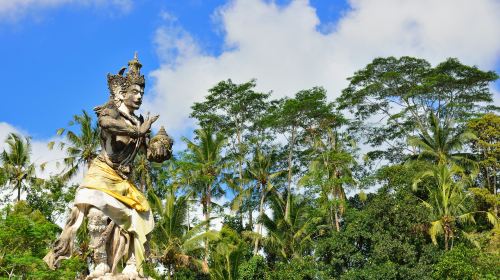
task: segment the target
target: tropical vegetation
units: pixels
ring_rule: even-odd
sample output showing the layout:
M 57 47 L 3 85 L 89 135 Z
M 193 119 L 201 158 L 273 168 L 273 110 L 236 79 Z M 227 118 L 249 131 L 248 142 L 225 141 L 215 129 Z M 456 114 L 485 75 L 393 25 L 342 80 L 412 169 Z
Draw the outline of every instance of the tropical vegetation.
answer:
M 149 164 L 144 156 L 138 156 L 133 181 L 146 193 L 152 207 L 156 226 L 150 237 L 145 273 L 156 279 L 456 279 L 498 279 L 500 272 L 499 178 L 500 172 L 500 117 L 491 92 L 491 84 L 499 78 L 496 73 L 463 64 L 456 59 L 448 59 L 434 66 L 423 59 L 411 57 L 388 57 L 375 59 L 348 79 L 348 86 L 340 93 L 328 93 L 321 86 L 305 89 L 281 99 L 272 99 L 271 93 L 258 91 L 256 80 L 238 84 L 228 79 L 215 85 L 204 99 L 193 104 L 191 116 L 198 126 L 191 137 L 182 137 L 183 151 L 175 151 L 173 159 L 161 164 Z M 63 279 L 84 278 L 87 273 L 88 241 L 85 231 L 78 232 L 80 244 L 73 257 L 64 261 L 60 270 L 50 271 L 41 260 L 61 229 L 55 224 L 65 214 L 65 205 L 72 200 L 75 188 L 69 179 L 86 168 L 99 151 L 99 131 L 94 119 L 85 112 L 73 118 L 71 125 L 77 125 L 77 130 L 61 129 L 57 133 L 64 137 L 59 145 L 68 154 L 63 160 L 64 172 L 46 179 L 36 178 L 36 164 L 31 160 L 31 141 L 13 133 L 7 138 L 0 159 L 0 186 L 4 194 L 0 215 L 0 279 Z M 335 100 L 328 99 L 331 95 L 340 96 Z

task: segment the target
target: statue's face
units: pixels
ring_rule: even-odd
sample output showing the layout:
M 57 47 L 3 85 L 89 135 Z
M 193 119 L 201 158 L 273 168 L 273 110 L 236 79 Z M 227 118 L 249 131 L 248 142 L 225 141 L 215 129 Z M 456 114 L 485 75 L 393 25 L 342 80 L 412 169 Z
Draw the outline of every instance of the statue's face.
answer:
M 136 84 L 132 84 L 134 85 L 129 86 L 127 90 L 124 95 L 123 102 L 125 106 L 129 109 L 133 111 L 139 109 L 142 103 L 142 99 L 144 92 L 144 88 Z

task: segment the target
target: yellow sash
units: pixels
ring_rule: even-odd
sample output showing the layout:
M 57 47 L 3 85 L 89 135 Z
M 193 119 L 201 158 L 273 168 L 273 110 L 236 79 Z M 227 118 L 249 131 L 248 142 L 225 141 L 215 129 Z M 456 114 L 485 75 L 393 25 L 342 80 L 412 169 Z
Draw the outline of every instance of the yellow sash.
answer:
M 92 189 L 100 190 L 112 196 L 128 206 L 139 211 L 149 211 L 150 207 L 145 196 L 129 181 L 124 179 L 118 175 L 114 169 L 104 162 L 97 158 L 92 163 L 82 182 L 81 187 Z

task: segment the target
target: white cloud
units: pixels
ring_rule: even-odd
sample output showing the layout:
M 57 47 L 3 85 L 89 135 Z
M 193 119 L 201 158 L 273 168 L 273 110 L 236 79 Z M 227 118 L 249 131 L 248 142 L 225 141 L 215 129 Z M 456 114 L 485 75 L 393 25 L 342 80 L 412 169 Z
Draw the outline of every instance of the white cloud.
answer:
M 157 122 L 166 126 L 170 133 L 184 135 L 192 129 L 193 123 L 188 117 L 193 102 L 202 101 L 208 90 L 219 81 L 230 78 L 236 82 L 244 82 L 256 77 L 259 89 L 266 92 L 272 90 L 274 98 L 293 95 L 297 91 L 315 86 L 324 86 L 328 91 L 330 100 L 334 99 L 347 84 L 346 78 L 378 56 L 392 56 L 410 55 L 424 58 L 435 64 L 449 57 L 458 57 L 463 63 L 477 65 L 483 69 L 492 69 L 500 60 L 500 2 L 492 0 L 467 1 L 463 0 L 421 1 L 387 0 L 374 1 L 366 0 L 351 0 L 351 10 L 346 11 L 336 24 L 326 24 L 334 27 L 327 33 L 318 31 L 320 22 L 315 10 L 307 1 L 296 0 L 285 6 L 278 6 L 271 1 L 249 0 L 235 0 L 220 8 L 214 15 L 224 35 L 225 50 L 218 56 L 205 54 L 193 37 L 179 26 L 171 16 L 167 17 L 168 23 L 157 29 L 155 42 L 162 65 L 150 74 L 155 80 L 153 87 L 154 96 L 149 98 L 145 104 L 148 110 L 160 113 L 163 117 Z
M 131 10 L 133 4 L 132 0 L 0 0 L 0 21 L 16 21 L 23 18 L 28 15 L 38 15 L 38 12 L 45 9 L 51 9 L 65 5 L 75 4 L 88 7 L 105 8 L 110 8 L 110 10 L 114 9 L 115 12 L 121 13 L 125 13 Z

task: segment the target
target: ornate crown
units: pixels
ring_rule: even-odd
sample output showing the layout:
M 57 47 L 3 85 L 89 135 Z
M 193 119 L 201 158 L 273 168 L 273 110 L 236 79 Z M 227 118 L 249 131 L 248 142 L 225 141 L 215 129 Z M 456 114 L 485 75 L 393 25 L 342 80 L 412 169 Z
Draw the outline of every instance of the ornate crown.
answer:
M 119 72 L 115 75 L 108 73 L 107 76 L 108 87 L 110 92 L 111 97 L 113 98 L 119 93 L 126 90 L 129 86 L 135 84 L 139 85 L 144 88 L 145 84 L 145 80 L 144 75 L 141 75 L 140 70 L 142 66 L 138 59 L 137 52 L 135 52 L 133 59 L 128 62 L 128 71 L 124 77 L 123 75 L 126 69 L 126 67 L 121 68 Z

